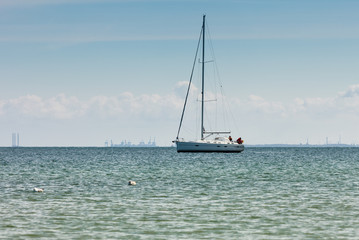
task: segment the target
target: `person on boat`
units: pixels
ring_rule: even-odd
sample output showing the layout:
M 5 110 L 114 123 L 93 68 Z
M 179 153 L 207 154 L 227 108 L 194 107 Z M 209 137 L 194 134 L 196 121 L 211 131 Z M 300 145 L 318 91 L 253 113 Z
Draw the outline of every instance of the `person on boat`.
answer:
M 233 140 L 231 136 L 230 135 L 228 139 L 230 139 L 228 140 L 232 142 L 232 140 Z
M 237 140 L 238 145 L 239 144 L 242 144 L 244 142 L 241 138 L 240 136 Z

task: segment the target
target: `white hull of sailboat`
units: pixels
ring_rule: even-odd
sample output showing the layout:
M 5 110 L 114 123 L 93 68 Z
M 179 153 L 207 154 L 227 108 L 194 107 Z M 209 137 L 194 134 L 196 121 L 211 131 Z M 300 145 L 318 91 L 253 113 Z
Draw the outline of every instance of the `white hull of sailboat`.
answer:
M 234 143 L 219 143 L 208 141 L 210 142 L 202 141 L 187 141 L 189 142 L 183 141 L 177 141 L 176 144 L 177 148 L 177 152 L 241 152 L 244 150 L 244 146 L 242 144 Z

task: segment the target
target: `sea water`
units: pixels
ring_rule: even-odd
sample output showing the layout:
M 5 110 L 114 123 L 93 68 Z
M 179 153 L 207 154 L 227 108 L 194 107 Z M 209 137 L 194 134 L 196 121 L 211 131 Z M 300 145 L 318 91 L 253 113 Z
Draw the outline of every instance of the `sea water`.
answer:
M 0 239 L 359 239 L 359 148 L 247 148 L 241 153 L 177 153 L 175 148 L 0 148 Z M 44 188 L 44 193 L 33 192 L 34 187 Z M 135 186 L 128 186 L 129 179 L 138 182 Z

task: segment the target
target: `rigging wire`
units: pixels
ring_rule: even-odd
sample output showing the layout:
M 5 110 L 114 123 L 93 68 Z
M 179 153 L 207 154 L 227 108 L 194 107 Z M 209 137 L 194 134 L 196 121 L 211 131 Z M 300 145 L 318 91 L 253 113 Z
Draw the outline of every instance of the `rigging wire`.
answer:
M 228 123 L 229 119 L 226 119 L 227 115 L 230 115 L 232 121 L 233 121 L 236 132 L 238 132 L 238 127 L 236 119 L 234 116 L 227 98 L 225 96 L 225 90 L 224 90 L 222 81 L 220 76 L 216 58 L 213 46 L 212 39 L 208 25 L 208 22 L 206 22 L 206 26 L 207 30 L 208 38 L 207 38 L 210 44 L 208 44 L 210 47 L 211 53 L 214 60 L 214 72 L 216 73 L 220 90 L 220 96 L 222 100 L 223 106 L 224 104 L 223 112 L 222 116 L 223 116 L 224 125 L 226 126 L 230 125 Z
M 200 43 L 201 36 L 203 31 L 203 27 L 200 32 L 200 35 L 198 43 L 196 52 L 192 69 L 191 73 L 190 80 L 187 91 L 186 96 L 182 113 L 181 118 L 177 135 L 176 139 L 178 140 L 179 135 L 181 128 L 184 115 L 185 110 L 187 103 L 188 96 L 190 89 L 190 88 L 192 81 L 193 74 L 197 57 L 199 47 Z

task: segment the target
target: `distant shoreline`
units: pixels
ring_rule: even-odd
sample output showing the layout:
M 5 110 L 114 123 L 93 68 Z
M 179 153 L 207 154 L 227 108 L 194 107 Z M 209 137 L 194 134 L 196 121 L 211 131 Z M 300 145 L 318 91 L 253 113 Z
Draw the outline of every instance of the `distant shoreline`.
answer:
M 304 144 L 251 144 L 247 145 L 245 144 L 243 145 L 247 148 L 283 148 L 287 147 L 288 148 L 354 148 L 359 147 L 359 145 L 357 144 L 324 144 L 320 145 Z M 120 147 L 116 146 L 112 147 L 100 146 L 19 146 L 15 147 L 9 146 L 0 146 L 0 148 L 15 148 L 13 149 L 20 148 L 113 148 L 119 149 L 124 148 L 132 148 L 130 149 L 146 148 L 150 149 L 157 148 L 175 148 L 175 146 L 162 146 L 148 147 L 144 146 L 128 147 Z
M 359 145 L 353 144 L 325 144 L 319 145 L 321 144 L 316 145 L 308 144 L 255 144 L 253 145 L 244 145 L 247 147 L 286 147 L 305 148 L 334 148 L 353 147 L 359 147 Z

